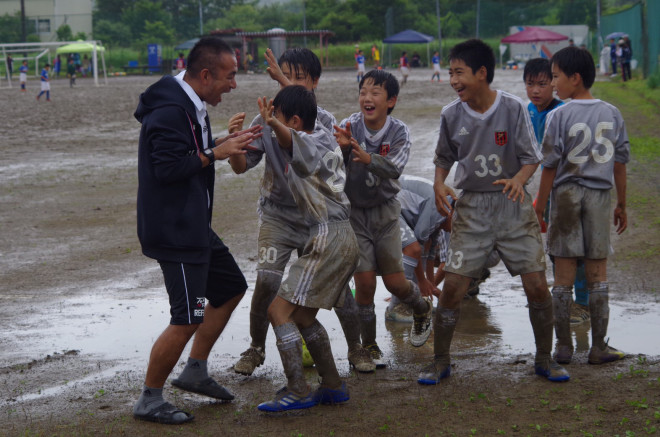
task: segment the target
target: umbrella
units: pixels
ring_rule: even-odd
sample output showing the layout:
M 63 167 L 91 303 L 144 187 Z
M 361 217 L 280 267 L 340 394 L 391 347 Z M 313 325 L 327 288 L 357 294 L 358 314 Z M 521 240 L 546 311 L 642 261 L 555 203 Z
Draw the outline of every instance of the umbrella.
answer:
M 606 40 L 614 39 L 617 40 L 625 36 L 629 36 L 623 32 L 612 32 L 605 37 L 605 41 Z
M 178 45 L 173 49 L 178 50 L 188 50 L 192 49 L 195 44 L 199 41 L 199 38 L 193 38 Z
M 80 41 L 78 42 L 61 46 L 56 49 L 56 54 L 73 53 L 89 53 L 93 52 L 94 48 L 93 44 Z M 105 48 L 99 45 L 96 45 L 97 52 L 101 52 L 105 50 Z
M 502 43 L 526 43 L 539 42 L 543 41 L 546 42 L 567 40 L 568 36 L 542 28 L 530 26 L 521 31 L 506 37 L 501 40 Z

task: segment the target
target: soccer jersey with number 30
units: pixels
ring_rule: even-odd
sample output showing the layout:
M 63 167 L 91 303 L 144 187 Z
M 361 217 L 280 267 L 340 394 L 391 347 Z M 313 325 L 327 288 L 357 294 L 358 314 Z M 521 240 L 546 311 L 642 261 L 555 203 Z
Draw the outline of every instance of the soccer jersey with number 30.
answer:
M 546 131 L 543 142 L 543 165 L 548 168 L 556 168 L 557 172 L 554 180 L 553 188 L 570 181 L 591 189 L 611 189 L 613 185 L 614 162 L 625 163 L 629 161 L 630 147 L 623 119 L 618 109 L 609 103 L 596 99 L 573 100 L 551 112 L 546 120 Z
M 468 191 L 481 192 L 502 191 L 502 185 L 493 185 L 494 181 L 501 179 L 510 179 L 518 173 L 522 165 L 536 164 L 542 159 L 528 112 L 522 100 L 514 95 L 498 90 L 495 102 L 485 113 L 479 113 L 471 109 L 468 104 L 457 99 L 442 109 L 439 136 L 434 161 L 435 166 L 450 170 L 454 162 L 458 162 L 454 182 L 456 188 Z

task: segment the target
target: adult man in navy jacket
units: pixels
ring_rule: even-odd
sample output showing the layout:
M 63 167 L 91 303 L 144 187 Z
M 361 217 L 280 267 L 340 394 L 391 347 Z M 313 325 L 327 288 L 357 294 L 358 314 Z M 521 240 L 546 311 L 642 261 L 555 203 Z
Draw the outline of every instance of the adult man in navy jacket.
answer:
M 143 253 L 159 262 L 169 297 L 171 318 L 170 323 L 153 345 L 142 393 L 134 408 L 134 418 L 162 423 L 177 424 L 192 420 L 193 416 L 176 408 L 163 399 L 162 390 L 165 382 L 191 337 L 196 333 L 187 365 L 179 377 L 171 383 L 180 388 L 220 399 L 231 400 L 234 396 L 208 376 L 206 364 L 210 351 L 245 292 L 248 284 L 228 249 L 211 228 L 215 172 L 213 162 L 241 152 L 259 132 L 255 129 L 239 132 L 222 139 L 212 140 L 206 105 L 218 105 L 223 94 L 236 87 L 237 62 L 230 47 L 216 37 L 206 37 L 201 39 L 191 51 L 188 60 L 188 69 L 175 77 L 165 76 L 146 90 L 141 96 L 135 116 L 142 124 L 139 142 L 137 215 L 138 233 Z

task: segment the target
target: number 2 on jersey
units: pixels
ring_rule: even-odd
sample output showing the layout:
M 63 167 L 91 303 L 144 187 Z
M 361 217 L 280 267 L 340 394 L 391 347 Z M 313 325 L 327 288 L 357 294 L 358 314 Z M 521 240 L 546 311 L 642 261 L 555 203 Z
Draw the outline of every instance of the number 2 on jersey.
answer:
M 599 153 L 600 148 L 596 147 L 592 148 L 589 155 L 579 155 L 591 144 L 592 134 L 591 129 L 584 123 L 576 123 L 569 129 L 569 137 L 577 137 L 579 133 L 583 134 L 581 142 L 567 154 L 567 159 L 570 163 L 578 165 L 586 163 L 591 156 L 596 163 L 604 164 L 610 161 L 614 154 L 614 146 L 610 139 L 603 136 L 603 130 L 612 130 L 614 127 L 612 122 L 599 122 L 596 126 L 595 136 L 594 139 L 596 143 L 604 146 L 604 153 Z

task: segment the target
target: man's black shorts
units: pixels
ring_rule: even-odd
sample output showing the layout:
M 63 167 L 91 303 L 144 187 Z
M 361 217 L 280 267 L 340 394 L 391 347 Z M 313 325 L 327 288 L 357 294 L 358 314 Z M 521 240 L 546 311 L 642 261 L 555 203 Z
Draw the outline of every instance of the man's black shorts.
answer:
M 247 289 L 247 282 L 231 254 L 220 238 L 211 230 L 211 252 L 209 263 L 197 264 L 163 261 L 159 261 L 169 297 L 171 318 L 170 324 L 175 325 L 197 324 L 203 321 L 206 298 L 213 307 L 219 307 L 234 297 L 244 293 Z

